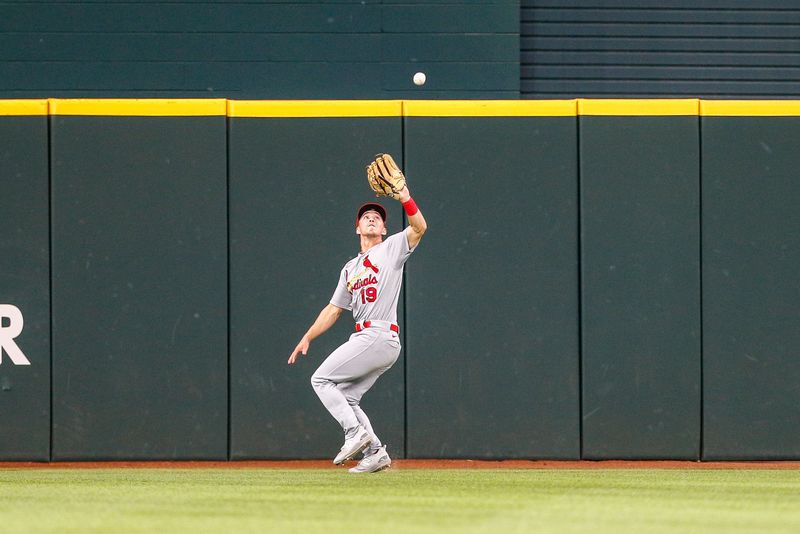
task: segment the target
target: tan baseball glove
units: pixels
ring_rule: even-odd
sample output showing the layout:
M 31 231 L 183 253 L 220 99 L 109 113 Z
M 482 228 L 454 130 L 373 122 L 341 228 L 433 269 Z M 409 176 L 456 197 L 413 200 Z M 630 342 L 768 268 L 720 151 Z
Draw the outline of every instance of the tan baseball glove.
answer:
M 402 171 L 397 165 L 391 155 L 387 154 L 378 154 L 373 162 L 367 166 L 367 173 L 368 183 L 377 196 L 388 196 L 395 199 L 399 198 L 399 193 L 406 185 L 406 180 Z

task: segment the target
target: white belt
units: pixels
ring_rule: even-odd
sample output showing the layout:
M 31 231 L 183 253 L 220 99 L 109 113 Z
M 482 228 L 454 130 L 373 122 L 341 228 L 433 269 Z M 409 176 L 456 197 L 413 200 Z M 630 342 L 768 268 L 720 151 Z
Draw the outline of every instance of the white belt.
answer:
M 361 322 L 355 324 L 355 331 L 358 332 L 366 328 L 378 328 L 387 331 L 391 331 L 399 333 L 399 327 L 395 324 L 388 321 L 374 320 L 369 320 Z

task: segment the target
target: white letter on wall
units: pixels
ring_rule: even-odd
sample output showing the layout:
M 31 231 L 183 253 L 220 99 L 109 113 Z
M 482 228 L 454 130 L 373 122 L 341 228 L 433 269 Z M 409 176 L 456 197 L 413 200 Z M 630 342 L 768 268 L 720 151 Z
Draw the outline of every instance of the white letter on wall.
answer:
M 0 364 L 2 364 L 2 353 L 4 349 L 7 354 L 15 365 L 30 365 L 30 362 L 23 353 L 14 340 L 23 331 L 23 317 L 21 311 L 16 306 L 7 304 L 0 304 Z M 8 318 L 10 322 L 8 327 L 3 326 L 3 318 Z

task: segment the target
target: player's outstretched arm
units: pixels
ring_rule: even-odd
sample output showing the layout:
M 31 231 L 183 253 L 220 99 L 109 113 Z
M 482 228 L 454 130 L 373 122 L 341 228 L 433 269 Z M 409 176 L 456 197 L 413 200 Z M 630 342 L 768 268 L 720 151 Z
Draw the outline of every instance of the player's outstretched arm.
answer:
M 409 247 L 413 248 L 417 245 L 427 229 L 427 224 L 425 219 L 421 212 L 411 198 L 408 188 L 404 187 L 399 193 L 398 198 L 405 210 L 408 218 L 409 228 L 407 231 L 407 236 Z
M 338 320 L 344 310 L 332 304 L 328 304 L 320 313 L 316 320 L 302 338 L 288 359 L 288 364 L 294 364 L 299 354 L 306 355 L 311 341 L 325 332 Z

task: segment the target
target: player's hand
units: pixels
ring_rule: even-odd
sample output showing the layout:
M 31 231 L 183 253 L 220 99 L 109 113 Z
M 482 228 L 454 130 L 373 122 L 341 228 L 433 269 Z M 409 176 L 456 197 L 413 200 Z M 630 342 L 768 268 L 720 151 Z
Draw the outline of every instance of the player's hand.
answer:
M 401 201 L 399 202 L 403 203 L 407 201 L 411 198 L 411 196 L 407 186 L 405 186 L 401 189 L 397 195 L 396 200 Z
M 307 338 L 303 337 L 298 344 L 292 353 L 288 360 L 288 364 L 295 364 L 296 359 L 299 354 L 306 355 L 310 344 L 309 340 Z

